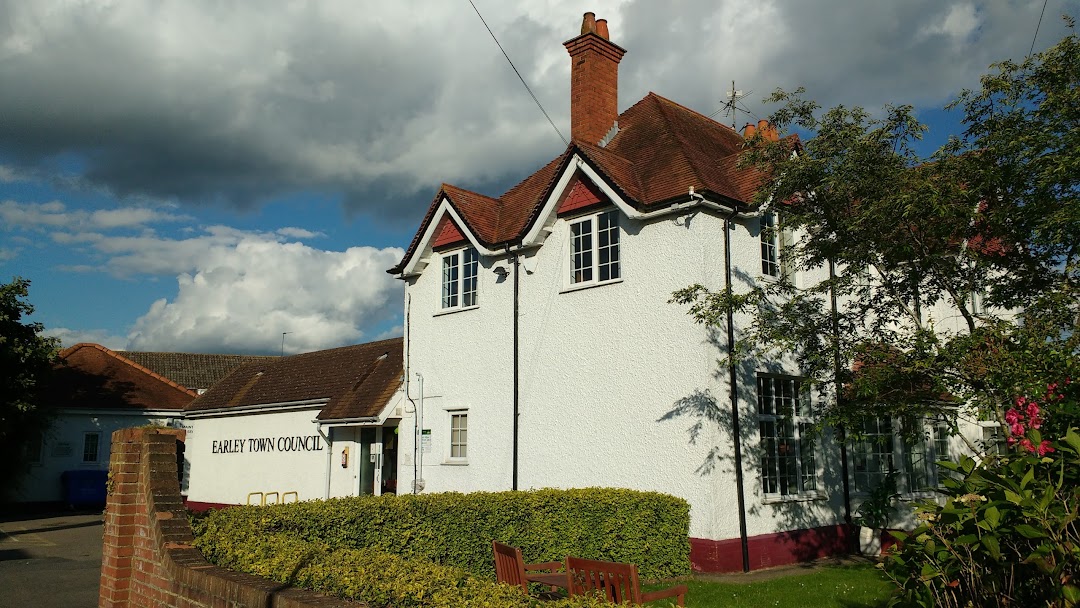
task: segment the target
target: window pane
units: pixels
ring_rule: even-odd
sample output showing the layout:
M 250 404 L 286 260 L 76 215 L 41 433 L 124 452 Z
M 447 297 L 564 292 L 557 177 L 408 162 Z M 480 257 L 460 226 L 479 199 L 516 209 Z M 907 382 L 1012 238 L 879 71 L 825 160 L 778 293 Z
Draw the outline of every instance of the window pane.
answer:
M 813 491 L 817 489 L 816 479 L 817 475 L 817 469 L 816 465 L 813 424 L 809 423 L 799 423 L 800 473 L 801 491 Z
M 763 492 L 767 494 L 774 494 L 778 492 L 777 447 L 775 423 L 770 420 L 762 420 L 759 424 L 759 429 L 761 444 L 761 471 Z
M 572 258 L 571 271 L 571 279 L 572 283 L 588 282 L 593 280 L 592 219 L 586 219 L 571 225 L 572 244 L 571 253 Z
M 870 491 L 884 480 L 885 476 L 894 469 L 893 456 L 893 444 L 892 421 L 889 417 L 868 418 L 863 424 L 863 437 L 853 445 L 855 472 L 855 483 L 857 491 Z
M 89 433 L 84 436 L 84 441 L 83 462 L 98 462 L 98 457 L 99 443 L 100 435 L 96 433 Z
M 598 242 L 599 264 L 598 268 L 599 280 L 603 281 L 616 279 L 620 277 L 619 260 L 619 242 L 618 211 L 611 211 L 598 216 Z
M 760 241 L 761 243 L 762 273 L 767 276 L 778 277 L 780 274 L 778 259 L 779 242 L 776 227 L 775 214 L 771 213 L 767 213 L 761 217 Z
M 778 458 L 778 466 L 780 478 L 780 495 L 798 494 L 797 472 L 798 468 L 797 455 L 798 450 L 793 430 L 793 422 L 789 419 L 778 420 L 777 429 L 781 435 L 777 438 Z
M 462 298 L 463 306 L 473 306 L 477 304 L 477 294 L 478 264 L 479 256 L 477 250 L 470 248 L 464 251 L 464 260 L 462 272 Z
M 817 490 L 817 463 L 813 436 L 814 422 L 809 416 L 810 408 L 808 395 L 803 392 L 802 383 L 798 378 L 770 376 L 758 376 L 758 415 L 762 454 L 762 488 L 768 494 L 793 495 Z
M 450 456 L 453 458 L 465 458 L 467 455 L 467 414 L 453 414 L 451 417 L 451 444 Z
M 452 308 L 458 306 L 459 290 L 459 253 L 443 257 L 442 290 L 442 308 Z

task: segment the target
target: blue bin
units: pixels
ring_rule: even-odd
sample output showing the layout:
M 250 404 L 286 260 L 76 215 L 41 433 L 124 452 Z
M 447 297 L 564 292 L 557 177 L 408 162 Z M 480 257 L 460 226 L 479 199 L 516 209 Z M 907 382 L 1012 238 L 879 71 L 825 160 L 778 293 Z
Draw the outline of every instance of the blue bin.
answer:
M 65 502 L 72 507 L 81 507 L 100 506 L 106 504 L 108 471 L 102 470 L 69 470 L 61 473 L 61 481 L 63 486 Z

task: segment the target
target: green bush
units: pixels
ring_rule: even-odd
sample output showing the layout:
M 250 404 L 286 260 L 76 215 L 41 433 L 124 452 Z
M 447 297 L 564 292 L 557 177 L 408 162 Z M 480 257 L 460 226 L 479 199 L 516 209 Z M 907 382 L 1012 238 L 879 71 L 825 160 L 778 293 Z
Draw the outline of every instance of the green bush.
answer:
M 883 566 L 886 572 L 901 588 L 891 605 L 936 606 L 1078 606 L 1080 596 L 1080 437 L 1072 428 L 1060 442 L 1045 442 L 1037 430 L 1012 436 L 1017 450 L 978 465 L 968 457 L 959 464 L 939 463 L 963 477 L 959 479 L 945 478 L 945 505 L 930 503 L 916 507 L 921 524 L 909 533 L 893 533 L 902 543 L 902 548 L 889 553 Z
M 333 548 L 325 543 L 306 541 L 284 532 L 253 534 L 243 526 L 250 525 L 273 527 L 270 522 L 254 509 L 234 509 L 243 514 L 235 518 L 210 517 L 195 521 L 197 546 L 211 562 L 223 567 L 261 576 L 279 582 L 349 599 L 360 600 L 375 608 L 390 607 L 398 608 L 458 606 L 478 608 L 536 608 L 540 601 L 526 595 L 518 588 L 477 578 L 459 568 L 437 565 L 425 560 L 401 558 L 376 549 Z M 609 604 L 594 598 L 574 598 L 542 603 L 546 608 L 598 608 Z
M 254 536 L 284 532 L 308 541 L 323 543 L 333 549 L 374 549 L 406 559 L 419 558 L 436 564 L 460 568 L 482 578 L 494 578 L 491 540 L 498 540 L 520 547 L 527 562 L 562 561 L 567 555 L 637 564 L 644 579 L 663 579 L 689 574 L 689 507 L 685 500 L 662 494 L 619 489 L 588 489 L 511 492 L 444 493 L 394 496 L 345 498 L 261 507 L 238 507 L 219 511 L 205 520 L 205 527 L 234 527 Z

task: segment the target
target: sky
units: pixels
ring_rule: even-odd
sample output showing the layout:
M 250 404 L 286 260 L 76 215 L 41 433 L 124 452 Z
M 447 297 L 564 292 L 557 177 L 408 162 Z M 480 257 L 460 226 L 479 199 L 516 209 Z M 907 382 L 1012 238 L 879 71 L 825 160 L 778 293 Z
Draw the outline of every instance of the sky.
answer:
M 221 2 L 217 0 L 0 0 L 0 283 L 18 275 L 31 280 L 32 319 L 67 345 L 87 341 L 122 350 L 289 354 L 369 341 L 402 334 L 403 285 L 385 271 L 398 261 L 442 182 L 496 196 L 566 149 L 466 0 L 386 1 L 352 0 Z M 611 40 L 628 51 L 620 64 L 619 109 L 625 109 L 651 91 L 737 127 L 774 110 L 762 101 L 772 90 L 802 88 L 824 107 L 859 105 L 878 112 L 887 103 L 912 103 L 930 128 L 926 152 L 960 128 L 957 115 L 941 109 L 963 89 L 975 87 L 991 63 L 1045 49 L 1067 34 L 1062 15 L 1080 16 L 1078 0 L 1048 0 L 1039 26 L 1044 0 L 811 0 L 595 0 L 589 3 L 554 0 L 473 1 L 560 132 L 569 133 L 569 57 L 561 43 L 577 35 L 586 9 L 609 21 Z M 729 117 L 720 109 L 733 80 L 748 112 Z

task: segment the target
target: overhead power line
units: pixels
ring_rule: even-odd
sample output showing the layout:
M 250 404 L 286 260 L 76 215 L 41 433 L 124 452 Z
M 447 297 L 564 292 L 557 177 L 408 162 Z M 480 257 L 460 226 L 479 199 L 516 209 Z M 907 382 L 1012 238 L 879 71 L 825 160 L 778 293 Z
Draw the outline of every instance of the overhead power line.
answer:
M 1041 24 L 1046 8 L 1048 0 L 1044 0 L 1044 4 L 1042 8 L 1035 32 L 1028 55 L 1029 57 L 1033 52 L 1035 44 Z
M 506 52 L 472 0 L 468 1 L 499 48 L 530 95 L 540 110 L 556 132 L 565 145 L 569 145 L 568 141 L 557 127 L 544 108 Z

